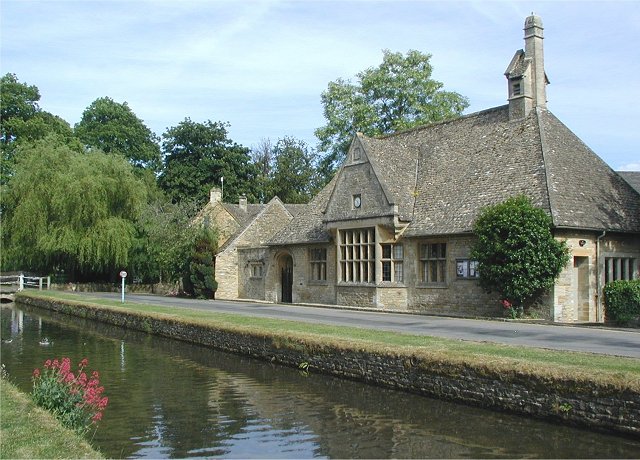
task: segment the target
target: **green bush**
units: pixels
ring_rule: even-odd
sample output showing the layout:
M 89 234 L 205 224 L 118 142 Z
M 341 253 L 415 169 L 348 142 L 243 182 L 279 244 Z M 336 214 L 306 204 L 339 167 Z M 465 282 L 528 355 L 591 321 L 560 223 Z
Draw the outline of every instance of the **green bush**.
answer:
M 474 225 L 474 232 L 478 239 L 471 250 L 471 258 L 477 261 L 480 274 L 480 284 L 485 291 L 499 293 L 502 304 L 514 317 L 521 315 L 523 310 L 532 305 L 552 286 L 569 259 L 568 250 L 565 242 L 556 240 L 552 233 L 552 221 L 545 211 L 534 206 L 529 198 L 522 196 L 516 196 L 496 205 L 483 209 Z
M 635 318 L 640 316 L 640 280 L 623 281 L 621 280 L 608 283 L 604 286 L 605 306 L 605 314 L 607 319 L 620 324 L 628 322 Z

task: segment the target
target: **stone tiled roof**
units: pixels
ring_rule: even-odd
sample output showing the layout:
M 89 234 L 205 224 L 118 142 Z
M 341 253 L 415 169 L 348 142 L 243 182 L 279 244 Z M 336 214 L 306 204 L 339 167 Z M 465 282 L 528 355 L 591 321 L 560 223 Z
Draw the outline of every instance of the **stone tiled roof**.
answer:
M 266 206 L 265 204 L 247 204 L 245 212 L 239 204 L 223 203 L 225 210 L 227 210 L 240 226 L 242 228 L 246 227 Z
M 508 105 L 466 116 L 449 122 L 432 125 L 396 136 L 410 138 L 413 145 L 420 150 L 416 189 L 416 201 L 414 209 L 414 219 L 404 235 L 413 236 L 470 232 L 477 216 L 483 207 L 501 202 L 509 197 L 521 194 L 531 197 L 535 205 L 549 211 L 550 207 L 547 195 L 543 156 L 536 117 L 530 117 L 518 122 L 509 121 Z
M 617 173 L 622 177 L 640 194 L 640 171 L 618 171 Z
M 475 219 L 483 207 L 498 203 L 522 193 L 552 216 L 554 227 L 629 232 L 640 232 L 640 195 L 619 175 L 612 170 L 549 111 L 538 107 L 522 120 L 510 121 L 507 105 L 450 120 L 375 139 L 358 136 L 376 173 L 397 206 L 400 220 L 410 221 L 404 236 L 423 236 L 471 232 Z M 335 184 L 336 178 L 308 205 L 307 210 L 298 216 L 270 242 L 277 244 L 295 244 L 328 241 L 329 237 L 322 224 L 322 215 Z
M 284 206 L 287 210 L 292 216 L 296 216 L 300 214 L 306 210 L 307 206 L 307 204 L 284 204 Z
M 265 212 L 271 206 L 282 205 L 291 216 L 296 216 L 302 213 L 308 206 L 304 204 L 283 204 L 278 197 L 275 197 L 266 204 L 247 204 L 247 208 L 245 212 L 238 204 L 222 204 L 228 210 L 240 225 L 236 232 L 228 238 L 226 242 L 219 248 L 218 252 L 221 253 L 229 247 L 234 244 L 235 240 L 255 221 L 260 217 L 261 213 Z
M 306 205 L 302 205 L 301 210 L 284 229 L 277 233 L 268 243 L 272 245 L 280 245 L 327 242 L 331 239 L 323 223 L 323 211 L 326 207 L 332 191 L 335 186 L 337 175 L 333 180 L 318 193 L 310 203 Z
M 515 54 L 505 72 L 505 75 L 510 78 L 515 78 L 522 77 L 526 71 L 529 66 L 531 60 L 526 59 L 525 55 L 524 50 L 518 50 Z
M 549 195 L 553 212 L 554 226 L 564 227 L 627 232 L 640 232 L 640 195 L 550 112 L 539 110 L 541 138 L 545 157 Z
M 414 148 L 408 140 L 400 139 L 396 142 L 391 144 L 383 139 L 374 139 L 359 135 L 360 140 L 366 151 L 370 162 L 374 165 L 376 174 L 386 187 L 387 191 L 392 195 L 388 198 L 397 206 L 400 220 L 411 221 L 415 199 L 415 187 L 418 162 L 418 149 Z

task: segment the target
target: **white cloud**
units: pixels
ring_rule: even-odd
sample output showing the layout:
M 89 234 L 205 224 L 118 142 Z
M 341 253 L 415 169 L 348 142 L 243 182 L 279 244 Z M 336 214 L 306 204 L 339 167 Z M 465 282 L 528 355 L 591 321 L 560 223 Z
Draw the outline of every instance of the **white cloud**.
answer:
M 616 169 L 616 170 L 621 171 L 639 171 L 640 173 L 640 162 L 634 162 L 636 163 L 631 163 L 623 165 L 617 168 Z
M 471 112 L 506 103 L 506 86 L 503 73 L 514 52 L 523 47 L 522 30 L 524 19 L 532 10 L 541 16 L 545 25 L 545 62 L 551 84 L 548 90 L 550 109 L 611 165 L 635 164 L 640 147 L 640 117 L 634 103 L 640 98 L 640 65 L 635 44 L 640 33 L 640 2 L 409 1 L 374 0 L 364 1 L 260 1 L 254 0 L 232 1 L 141 1 L 2 0 L 1 56 L 3 72 L 15 72 L 20 80 L 38 86 L 42 95 L 41 106 L 75 124 L 91 101 L 104 96 L 128 102 L 137 115 L 159 134 L 188 116 L 195 120 L 230 120 L 233 139 L 248 146 L 264 137 L 276 138 L 295 131 L 299 137 L 313 142 L 313 131 L 323 124 L 319 94 L 337 77 L 352 78 L 358 71 L 381 63 L 381 49 L 404 52 L 416 49 L 433 54 L 434 78 L 471 99 Z

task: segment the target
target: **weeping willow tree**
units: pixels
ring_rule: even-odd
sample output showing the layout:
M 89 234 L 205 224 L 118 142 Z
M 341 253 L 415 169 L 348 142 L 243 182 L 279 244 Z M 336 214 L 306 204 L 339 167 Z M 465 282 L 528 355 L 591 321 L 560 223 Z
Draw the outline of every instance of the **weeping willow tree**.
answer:
M 134 174 L 131 166 L 123 157 L 94 151 L 88 153 L 76 150 L 58 137 L 51 136 L 22 146 L 14 174 L 3 193 L 3 255 L 5 267 L 51 273 L 56 269 L 84 279 L 95 278 L 127 266 L 129 252 L 135 235 L 134 223 L 145 200 L 146 188 Z

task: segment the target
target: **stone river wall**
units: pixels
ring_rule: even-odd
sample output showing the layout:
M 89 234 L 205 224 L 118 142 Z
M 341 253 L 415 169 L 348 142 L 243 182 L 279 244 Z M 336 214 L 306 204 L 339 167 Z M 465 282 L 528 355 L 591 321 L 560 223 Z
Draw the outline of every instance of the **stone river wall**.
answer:
M 281 364 L 411 392 L 488 408 L 559 421 L 598 430 L 615 432 L 636 436 L 640 436 L 640 392 L 615 388 L 592 382 L 573 380 L 561 380 L 514 371 L 497 370 L 481 366 L 446 362 L 404 353 L 400 350 L 365 350 L 338 343 L 326 343 L 318 339 L 252 332 L 230 328 L 217 328 L 165 317 L 90 305 L 20 296 L 19 301 L 34 306 L 211 347 Z

